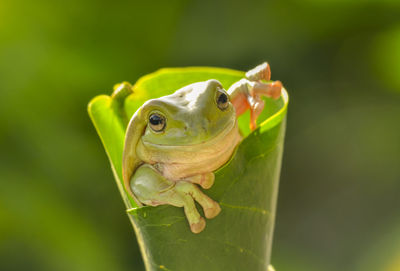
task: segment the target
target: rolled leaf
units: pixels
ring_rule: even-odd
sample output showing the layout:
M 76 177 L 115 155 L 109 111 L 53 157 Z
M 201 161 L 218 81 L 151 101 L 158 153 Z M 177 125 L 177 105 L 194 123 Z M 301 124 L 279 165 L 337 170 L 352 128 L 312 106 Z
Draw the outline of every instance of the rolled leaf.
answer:
M 258 128 L 252 133 L 249 128 L 249 113 L 239 117 L 239 125 L 243 139 L 230 161 L 224 166 L 215 172 L 215 182 L 212 188 L 203 192 L 219 203 L 222 209 L 221 213 L 215 218 L 207 221 L 207 225 L 204 231 L 198 234 L 192 233 L 186 220 L 183 209 L 167 205 L 155 207 L 148 206 L 138 207 L 123 186 L 121 163 L 125 132 L 127 121 L 146 100 L 171 94 L 178 89 L 191 83 L 213 79 L 219 80 L 226 90 L 235 82 L 244 77 L 244 72 L 218 68 L 200 67 L 162 69 L 139 79 L 133 88 L 133 92 L 126 91 L 109 96 L 104 95 L 94 98 L 89 105 L 89 113 L 103 144 L 110 161 L 116 181 L 127 208 L 127 212 L 137 236 L 147 271 L 159 270 L 182 271 L 202 271 L 241 270 L 266 271 L 269 267 L 279 179 L 285 129 L 285 119 L 288 101 L 286 90 L 278 100 L 265 99 L 265 108 L 258 120 Z M 202 209 L 198 208 L 202 215 Z

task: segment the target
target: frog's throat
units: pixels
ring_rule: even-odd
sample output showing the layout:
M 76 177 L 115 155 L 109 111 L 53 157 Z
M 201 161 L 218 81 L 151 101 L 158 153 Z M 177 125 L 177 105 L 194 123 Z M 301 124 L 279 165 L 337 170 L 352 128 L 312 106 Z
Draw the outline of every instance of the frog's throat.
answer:
M 230 158 L 241 139 L 239 132 L 237 121 L 235 121 L 230 129 L 225 129 L 213 138 L 207 141 L 198 144 L 173 146 L 161 145 L 140 141 L 138 142 L 137 153 L 139 158 L 146 163 L 152 164 L 156 164 L 158 170 L 167 178 L 172 180 L 176 180 L 195 175 L 214 171 L 226 163 Z

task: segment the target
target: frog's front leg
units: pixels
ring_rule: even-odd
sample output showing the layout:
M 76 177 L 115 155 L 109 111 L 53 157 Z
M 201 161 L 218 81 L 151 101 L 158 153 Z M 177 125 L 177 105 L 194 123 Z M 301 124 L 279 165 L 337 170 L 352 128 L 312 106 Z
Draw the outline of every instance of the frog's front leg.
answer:
M 139 201 L 147 205 L 156 206 L 166 204 L 184 208 L 184 211 L 192 232 L 197 233 L 201 232 L 205 227 L 206 223 L 203 217 L 201 217 L 195 206 L 194 200 L 196 200 L 202 207 L 207 218 L 211 218 L 216 216 L 220 210 L 218 203 L 217 203 L 201 192 L 195 184 L 183 181 L 179 181 L 177 182 L 169 180 L 164 177 L 151 165 L 145 164 L 138 168 L 131 180 L 130 184 L 132 191 Z
M 256 126 L 256 120 L 261 113 L 264 107 L 264 102 L 261 97 L 262 96 L 270 97 L 274 99 L 280 98 L 282 86 L 281 81 L 265 82 L 270 80 L 270 66 L 266 63 L 264 63 L 247 72 L 246 75 L 247 79 L 243 79 L 235 83 L 227 90 L 231 101 L 236 110 L 236 115 L 239 116 L 243 114 L 246 110 L 250 109 L 250 127 L 253 131 Z

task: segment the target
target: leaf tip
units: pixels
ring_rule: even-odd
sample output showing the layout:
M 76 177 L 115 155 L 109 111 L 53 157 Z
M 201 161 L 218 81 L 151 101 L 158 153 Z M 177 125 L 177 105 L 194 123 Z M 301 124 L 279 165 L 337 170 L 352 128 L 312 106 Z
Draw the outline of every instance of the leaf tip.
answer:
M 96 110 L 98 104 L 102 101 L 104 101 L 109 102 L 111 97 L 107 95 L 99 95 L 95 97 L 88 103 L 87 110 L 90 116 L 94 115 L 93 114 Z

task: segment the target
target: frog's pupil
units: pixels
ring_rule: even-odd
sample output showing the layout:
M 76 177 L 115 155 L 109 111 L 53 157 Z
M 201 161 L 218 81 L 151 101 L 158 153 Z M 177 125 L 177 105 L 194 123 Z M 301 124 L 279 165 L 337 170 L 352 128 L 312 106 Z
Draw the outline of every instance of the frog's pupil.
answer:
M 151 115 L 150 118 L 150 123 L 153 125 L 158 125 L 163 123 L 163 119 L 158 115 Z
M 227 96 L 223 93 L 218 97 L 218 102 L 219 104 L 223 104 L 227 102 L 228 100 Z

